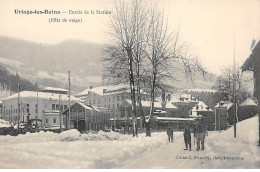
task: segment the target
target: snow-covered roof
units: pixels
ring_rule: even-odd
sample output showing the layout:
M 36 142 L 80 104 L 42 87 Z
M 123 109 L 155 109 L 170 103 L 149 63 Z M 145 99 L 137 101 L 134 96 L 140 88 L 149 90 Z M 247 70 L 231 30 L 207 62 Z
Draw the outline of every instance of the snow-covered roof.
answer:
M 167 102 L 165 108 L 174 109 L 179 109 L 171 103 L 169 102 Z M 145 107 L 150 107 L 150 101 L 143 101 L 142 99 L 142 106 Z M 162 106 L 161 102 L 154 102 L 154 107 L 157 108 L 162 108 Z M 132 101 L 129 99 L 127 99 L 121 103 L 122 105 L 125 101 L 129 104 L 132 104 Z
M 99 95 L 109 95 L 117 93 L 121 93 L 128 92 L 130 93 L 130 89 L 128 85 L 123 84 L 119 84 L 117 85 L 109 86 L 105 86 L 95 87 L 89 88 L 77 94 L 76 97 L 79 97 L 88 95 L 89 92 L 92 92 Z M 141 92 L 143 94 L 148 94 L 146 93 L 145 93 L 142 89 Z
M 168 117 L 158 117 L 155 119 L 160 120 L 174 121 L 192 121 L 195 119 L 193 118 L 182 118 Z
M 217 90 L 211 89 L 205 89 L 196 88 L 192 89 L 186 89 L 186 91 L 193 92 L 206 92 L 213 93 L 217 92 Z
M 83 107 L 84 109 L 91 110 L 95 110 L 100 111 L 92 106 L 91 107 L 85 104 L 80 102 L 75 102 L 77 103 Z
M 69 90 L 61 88 L 47 87 L 46 87 L 41 91 L 57 91 L 64 92 L 68 92 Z
M 248 98 L 239 106 L 256 106 L 258 105 L 254 102 L 255 101 L 250 98 Z
M 170 101 L 171 103 L 180 102 L 188 102 L 186 103 L 191 102 L 198 102 L 198 100 L 193 96 L 189 94 L 183 94 L 179 95 L 175 94 L 176 95 L 171 96 L 171 100 Z
M 253 58 L 254 57 L 253 54 L 255 53 L 256 49 L 260 47 L 260 40 L 258 37 L 256 40 L 255 38 L 252 42 L 251 47 L 248 53 L 248 57 L 245 61 L 241 67 L 242 71 L 248 70 L 252 70 L 253 68 L 254 61 Z
M 38 94 L 38 98 L 41 99 L 55 100 L 59 100 L 59 96 L 61 96 L 62 101 L 68 101 L 69 99 L 69 96 L 66 94 L 49 93 L 47 92 L 38 92 L 38 93 L 35 91 L 24 91 L 20 92 L 20 98 L 37 98 L 37 94 Z M 3 99 L 3 100 L 7 100 L 15 98 L 18 98 L 18 93 L 16 93 L 8 97 Z M 70 99 L 73 101 L 81 100 L 73 96 L 71 96 Z
M 12 126 L 13 125 L 9 124 L 11 123 L 4 120 L 0 119 L 0 128 L 8 128 Z
M 203 101 L 199 101 L 198 104 L 193 107 L 191 111 L 193 112 L 206 111 L 214 111 L 208 107 Z
M 233 106 L 233 103 L 229 101 L 221 101 L 218 103 L 217 104 L 215 107 L 215 108 L 220 107 L 227 107 L 227 111 L 228 110 Z
M 83 91 L 77 94 L 76 96 L 81 96 L 88 95 L 88 93 L 89 91 L 95 93 L 99 95 L 103 95 L 103 91 L 104 89 L 106 90 L 106 94 L 113 93 L 111 92 L 116 92 L 124 89 L 128 89 L 129 88 L 128 86 L 123 84 L 118 84 L 120 85 L 110 86 L 103 86 L 90 88 L 86 89 Z

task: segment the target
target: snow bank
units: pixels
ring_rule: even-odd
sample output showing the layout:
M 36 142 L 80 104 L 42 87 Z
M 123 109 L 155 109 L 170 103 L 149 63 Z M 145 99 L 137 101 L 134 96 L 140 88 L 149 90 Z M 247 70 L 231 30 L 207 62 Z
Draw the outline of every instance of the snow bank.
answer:
M 137 137 L 132 137 L 132 135 L 124 135 L 113 132 L 105 132 L 101 131 L 96 134 L 88 133 L 90 134 L 81 134 L 76 130 L 68 130 L 59 134 L 50 132 L 28 133 L 24 135 L 18 135 L 17 137 L 9 136 L 0 136 L 0 154 L 5 156 L 1 158 L 0 167 L 5 168 L 11 167 L 14 168 L 89 168 L 112 168 L 117 165 L 130 159 L 138 156 L 144 153 L 148 153 L 168 143 L 166 132 L 160 133 L 152 133 L 152 137 L 145 137 L 145 133 L 141 134 Z M 16 156 L 16 152 L 19 152 L 19 156 Z
M 215 160 L 214 162 L 208 163 L 208 167 L 212 168 L 213 167 L 217 168 L 220 166 L 227 168 L 260 168 L 260 150 L 258 144 L 258 117 L 256 116 L 237 123 L 237 136 L 238 137 L 234 138 L 234 127 L 229 128 L 228 130 L 213 134 L 207 138 L 208 149 L 207 155 L 212 156 L 217 156 L 223 157 L 223 155 L 228 156 L 233 158 L 237 158 L 236 160 L 220 161 L 217 164 Z
M 8 122 L 4 120 L 0 119 L 0 128 L 7 128 L 11 127 L 11 124 Z

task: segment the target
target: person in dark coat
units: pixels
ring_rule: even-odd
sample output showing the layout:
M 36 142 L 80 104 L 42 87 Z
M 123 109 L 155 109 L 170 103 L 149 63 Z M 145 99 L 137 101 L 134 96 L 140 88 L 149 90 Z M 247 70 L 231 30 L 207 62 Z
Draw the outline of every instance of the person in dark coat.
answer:
M 168 127 L 167 132 L 169 142 L 172 142 L 173 144 L 173 129 L 170 127 Z
M 205 142 L 205 137 L 207 133 L 207 128 L 206 124 L 203 119 L 198 121 L 197 121 L 195 125 L 194 134 L 195 137 L 197 142 L 197 147 L 196 151 L 203 150 L 205 149 L 204 140 Z M 200 146 L 201 144 L 201 148 Z
M 185 129 L 183 135 L 184 135 L 185 147 L 187 147 L 183 150 L 188 150 L 188 147 L 190 152 L 191 150 L 191 135 L 190 128 L 188 123 L 185 124 Z

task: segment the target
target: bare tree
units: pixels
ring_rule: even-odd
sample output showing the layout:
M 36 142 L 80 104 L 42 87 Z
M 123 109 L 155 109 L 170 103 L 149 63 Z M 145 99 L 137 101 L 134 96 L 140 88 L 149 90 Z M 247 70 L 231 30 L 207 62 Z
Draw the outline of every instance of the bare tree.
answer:
M 168 28 L 168 22 L 163 13 L 151 6 L 147 2 L 140 0 L 133 0 L 129 2 L 121 1 L 116 1 L 115 6 L 115 12 L 112 16 L 111 21 L 112 36 L 114 40 L 113 45 L 108 47 L 105 51 L 109 56 L 105 60 L 107 63 L 106 67 L 109 72 L 108 75 L 117 78 L 117 82 L 124 83 L 128 82 L 130 84 L 132 105 L 132 111 L 133 117 L 136 117 L 136 88 L 137 90 L 137 95 L 138 107 L 140 108 L 142 118 L 146 119 L 142 111 L 141 94 L 141 88 L 150 93 L 150 111 L 148 120 L 143 122 L 146 124 L 147 136 L 150 136 L 150 120 L 154 110 L 154 105 L 155 93 L 166 89 L 166 81 L 174 78 L 174 73 L 181 68 L 176 67 L 173 69 L 174 63 L 182 63 L 186 73 L 191 79 L 193 70 L 200 70 L 206 73 L 204 69 L 198 61 L 197 58 L 192 58 L 188 53 L 186 45 L 180 41 L 178 28 L 176 31 L 170 32 Z
M 240 102 L 246 99 L 248 93 L 247 92 L 246 88 L 244 87 L 244 83 L 242 79 L 242 73 L 239 72 L 239 70 L 236 70 L 234 76 L 234 72 L 232 67 L 227 67 L 222 70 L 223 71 L 220 76 L 218 76 L 217 80 L 213 88 L 219 90 L 221 98 L 226 100 L 233 101 L 234 99 L 233 79 L 235 78 L 236 82 L 236 99 Z
M 147 17 L 146 5 L 145 1 L 134 0 L 130 1 L 115 1 L 115 11 L 112 15 L 110 25 L 111 30 L 111 34 L 114 40 L 114 44 L 119 48 L 122 48 L 121 54 L 125 56 L 120 56 L 127 60 L 127 66 L 128 72 L 129 82 L 131 93 L 132 107 L 132 111 L 133 117 L 136 117 L 136 92 L 135 88 L 134 65 L 134 49 L 138 48 L 137 49 L 137 56 L 139 57 L 138 53 L 139 45 L 142 41 L 143 27 L 145 25 Z
M 193 58 L 192 56 L 187 56 L 188 52 L 185 44 L 180 41 L 179 33 L 179 29 L 171 32 L 168 28 L 168 21 L 163 12 L 152 7 L 150 11 L 150 18 L 148 28 L 146 34 L 146 45 L 143 50 L 145 57 L 149 60 L 150 64 L 150 68 L 148 68 L 150 71 L 150 76 L 147 76 L 150 87 L 150 94 L 151 98 L 150 105 L 150 111 L 148 120 L 146 121 L 147 127 L 147 136 L 150 136 L 150 118 L 153 114 L 154 110 L 154 102 L 156 89 L 162 90 L 159 92 L 165 92 L 165 82 L 170 79 L 174 79 L 174 73 L 181 68 L 173 68 L 175 62 L 182 63 L 184 67 L 185 72 L 188 77 L 192 79 L 192 71 L 201 71 L 205 74 L 207 73 L 199 62 L 197 58 Z

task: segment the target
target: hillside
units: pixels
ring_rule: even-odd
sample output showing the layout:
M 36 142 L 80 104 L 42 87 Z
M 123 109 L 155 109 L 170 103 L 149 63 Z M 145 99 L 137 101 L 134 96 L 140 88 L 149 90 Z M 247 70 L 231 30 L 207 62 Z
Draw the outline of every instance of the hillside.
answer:
M 19 39 L 8 37 L 0 36 L 0 63 L 14 67 L 16 68 L 8 68 L 9 72 L 18 73 L 21 77 L 30 79 L 33 83 L 37 82 L 40 87 L 48 86 L 68 88 L 68 71 L 71 71 L 71 75 L 72 91 L 76 93 L 83 90 L 91 85 L 96 86 L 101 85 L 102 81 L 103 66 L 101 62 L 102 56 L 102 46 L 104 45 L 75 40 L 66 40 L 57 44 L 51 45 L 43 44 L 39 44 Z M 194 84 L 189 80 L 186 77 L 182 72 L 175 73 L 176 80 L 171 81 L 167 84 L 180 88 L 211 88 L 214 78 L 204 80 L 202 76 L 198 74 L 195 75 L 194 80 Z M 112 83 L 104 81 L 105 84 Z M 21 70 L 26 71 L 28 72 L 21 72 Z
M 68 87 L 68 71 L 71 71 L 71 75 L 72 87 L 76 91 L 80 91 L 85 88 L 85 85 L 96 85 L 101 83 L 102 67 L 100 62 L 101 52 L 102 46 L 97 44 L 82 41 L 74 40 L 67 40 L 54 45 L 38 44 L 30 42 L 24 40 L 7 37 L 0 36 L 0 62 L 29 72 L 35 74 L 34 76 L 24 72 L 20 72 L 12 68 L 7 69 L 14 72 L 19 72 L 20 75 L 26 78 L 30 78 L 31 80 L 36 81 L 41 86 L 51 86 Z

